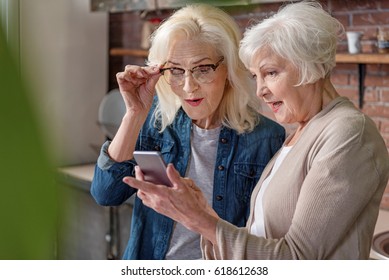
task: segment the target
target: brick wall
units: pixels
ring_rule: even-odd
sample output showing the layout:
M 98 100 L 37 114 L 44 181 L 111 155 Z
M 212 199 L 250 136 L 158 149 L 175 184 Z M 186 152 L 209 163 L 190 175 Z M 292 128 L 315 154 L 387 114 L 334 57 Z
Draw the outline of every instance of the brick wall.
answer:
M 347 31 L 362 31 L 364 34 L 362 38 L 362 48 L 365 53 L 376 52 L 376 33 L 379 26 L 389 27 L 389 0 L 380 0 L 376 1 L 366 0 L 323 0 L 322 4 L 331 14 L 342 22 Z M 376 123 L 389 149 L 389 64 L 372 64 L 366 66 L 366 70 L 363 112 L 371 117 Z M 110 15 L 110 47 L 140 48 L 141 31 L 144 20 L 139 12 L 130 12 L 126 13 L 116 13 Z M 332 80 L 340 94 L 349 97 L 358 107 L 358 64 L 338 63 L 332 74 Z M 237 21 L 243 31 L 250 23 L 252 19 L 259 20 L 278 10 L 280 3 L 273 3 L 241 7 L 225 8 Z M 109 69 L 109 89 L 116 87 L 115 73 L 122 70 L 125 64 L 144 64 L 144 58 L 134 57 L 111 57 Z M 382 209 L 389 209 L 389 185 L 388 183 L 381 205 Z M 347 52 L 347 43 L 345 38 L 339 46 L 339 52 Z M 168 10 L 157 15 L 162 18 L 166 17 L 172 12 Z M 145 19 L 156 16 L 150 12 Z M 265 111 L 265 114 L 271 116 L 271 112 Z M 287 126 L 288 132 L 293 127 Z
M 372 53 L 377 52 L 376 44 L 377 28 L 380 26 L 389 27 L 389 0 L 371 1 L 367 0 L 345 1 L 328 0 L 323 2 L 327 3 L 332 15 L 340 20 L 348 31 L 360 31 L 364 32 L 362 39 L 362 51 L 366 53 Z M 364 103 L 362 111 L 373 119 L 376 123 L 389 149 L 389 64 L 372 64 L 366 66 L 365 88 L 364 95 Z M 355 64 L 340 64 L 339 62 L 333 73 L 332 79 L 339 93 L 348 97 L 358 105 L 358 66 Z M 381 203 L 382 208 L 389 209 L 389 183 Z M 347 48 L 347 44 L 346 41 L 339 47 L 340 51 L 346 52 Z

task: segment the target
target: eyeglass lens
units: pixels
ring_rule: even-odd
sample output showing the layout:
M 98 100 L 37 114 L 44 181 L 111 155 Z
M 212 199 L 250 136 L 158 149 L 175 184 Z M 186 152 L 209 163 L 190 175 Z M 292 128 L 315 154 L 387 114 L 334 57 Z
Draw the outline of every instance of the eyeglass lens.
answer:
M 200 65 L 188 70 L 194 79 L 199 83 L 209 83 L 213 81 L 215 77 L 215 72 L 218 66 L 220 65 L 224 58 L 221 58 L 216 64 Z M 165 76 L 164 77 L 168 84 L 176 86 L 180 86 L 184 84 L 185 80 L 185 74 L 186 70 L 180 68 L 176 68 L 172 67 L 173 68 L 167 68 L 161 69 L 161 73 Z

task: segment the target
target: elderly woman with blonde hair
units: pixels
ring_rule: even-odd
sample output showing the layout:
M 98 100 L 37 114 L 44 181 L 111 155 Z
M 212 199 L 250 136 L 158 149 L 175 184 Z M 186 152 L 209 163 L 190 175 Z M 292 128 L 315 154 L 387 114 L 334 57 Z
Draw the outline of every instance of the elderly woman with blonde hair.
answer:
M 135 150 L 160 151 L 165 161 L 174 164 L 181 176 L 189 176 L 200 186 L 205 198 L 220 217 L 237 226 L 244 226 L 248 218 L 251 194 L 265 166 L 281 146 L 286 134 L 283 127 L 259 114 L 259 103 L 255 95 L 254 84 L 239 57 L 238 51 L 241 34 L 239 28 L 232 18 L 220 9 L 207 5 L 184 6 L 161 24 L 152 37 L 147 66 L 127 65 L 123 72 L 117 73 L 117 81 L 126 106 L 126 113 L 115 137 L 103 145 L 96 167 L 91 190 L 92 195 L 99 204 L 113 206 L 122 204 L 131 196 L 135 194 L 137 190 L 128 186 L 122 181 L 125 176 L 133 176 L 136 163 L 132 156 Z M 123 259 L 201 259 L 200 235 L 189 230 L 166 216 L 159 214 L 142 203 L 138 195 L 135 200 L 129 241 Z

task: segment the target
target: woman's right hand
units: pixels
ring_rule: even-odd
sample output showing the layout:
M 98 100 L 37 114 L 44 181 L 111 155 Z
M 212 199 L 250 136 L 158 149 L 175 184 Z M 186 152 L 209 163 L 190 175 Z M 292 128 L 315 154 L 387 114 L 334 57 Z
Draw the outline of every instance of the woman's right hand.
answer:
M 126 113 L 123 118 L 118 130 L 108 149 L 108 153 L 111 159 L 118 162 L 121 162 L 132 158 L 139 132 L 150 110 L 153 100 L 155 90 L 155 86 L 158 80 L 161 75 L 158 67 L 143 67 L 132 65 L 128 65 L 123 72 L 120 72 L 116 75 L 119 88 L 126 106 Z
M 203 236 L 214 244 L 216 244 L 216 228 L 219 218 L 214 209 L 208 203 L 200 189 L 194 183 L 190 178 L 182 178 L 179 173 L 172 164 L 168 164 L 166 172 L 169 179 L 173 187 L 168 187 L 164 185 L 157 185 L 143 180 L 144 176 L 139 167 L 135 167 L 135 172 L 136 178 L 129 176 L 123 177 L 123 182 L 134 188 L 138 189 L 137 196 L 142 200 L 143 204 L 161 214 L 167 216 L 181 224 L 190 230 L 198 233 Z
M 147 114 L 151 107 L 154 95 L 155 90 L 155 86 L 158 80 L 161 75 L 158 67 L 150 67 L 148 66 L 144 67 L 133 65 L 127 65 L 123 72 L 119 72 L 116 76 L 120 91 L 123 97 L 125 104 L 127 112 L 130 112 L 140 114 Z

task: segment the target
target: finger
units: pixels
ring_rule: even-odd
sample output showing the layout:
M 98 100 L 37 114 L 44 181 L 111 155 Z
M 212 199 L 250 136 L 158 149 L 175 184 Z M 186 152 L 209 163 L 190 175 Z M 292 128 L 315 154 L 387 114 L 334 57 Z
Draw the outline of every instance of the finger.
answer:
M 160 75 L 160 71 L 158 66 L 154 66 L 150 67 L 150 66 L 143 67 L 132 65 L 127 65 L 124 70 L 124 73 L 133 77 L 140 78 L 148 79 L 153 76 L 155 76 L 158 78 Z
M 197 186 L 196 185 L 193 180 L 189 178 L 185 178 L 185 179 L 187 182 L 187 186 L 196 191 L 200 191 L 201 192 L 200 188 Z
M 147 72 L 151 75 L 147 78 L 149 79 L 146 81 L 146 88 L 147 92 L 152 93 L 155 91 L 155 87 L 161 75 L 158 67 L 149 67 L 152 69 L 148 69 L 149 71 Z
M 159 68 L 156 64 L 156 66 L 150 66 L 142 67 L 143 70 L 151 76 L 160 76 L 160 66 Z
M 172 163 L 168 165 L 167 169 L 167 173 L 168 177 L 172 183 L 172 185 L 179 188 L 180 186 L 184 186 L 193 190 L 197 192 L 201 192 L 200 188 L 196 186 L 193 180 L 189 178 L 182 178 L 178 172 L 174 167 Z M 170 166 L 171 164 L 171 167 L 168 167 Z
M 138 86 L 145 83 L 149 77 L 151 75 L 146 71 L 142 68 L 143 67 L 132 65 L 127 65 L 124 70 L 123 72 L 120 72 L 116 74 L 117 80 L 120 81 L 125 81 L 133 83 L 134 85 L 138 85 Z
M 147 78 L 133 74 L 128 73 L 124 72 L 120 72 L 116 74 L 116 78 L 119 85 L 124 85 L 128 83 L 130 83 L 132 86 L 136 88 L 147 82 Z
M 138 198 L 142 200 L 143 201 L 146 197 L 146 195 L 143 191 L 139 190 L 138 189 L 137 194 Z
M 139 166 L 135 166 L 135 178 L 141 181 L 144 181 L 144 175 Z
M 148 75 L 146 71 L 141 67 L 136 65 L 126 65 L 124 71 L 124 73 L 134 77 L 143 78 L 147 77 Z
M 179 173 L 175 168 L 173 164 L 169 163 L 166 170 L 167 174 L 167 175 L 173 186 L 177 186 L 176 187 L 182 183 L 181 181 L 181 177 Z
M 156 191 L 157 189 L 154 184 L 144 181 L 139 180 L 130 176 L 127 176 L 123 178 L 123 182 L 130 186 L 136 189 L 141 190 L 147 193 L 152 193 Z

